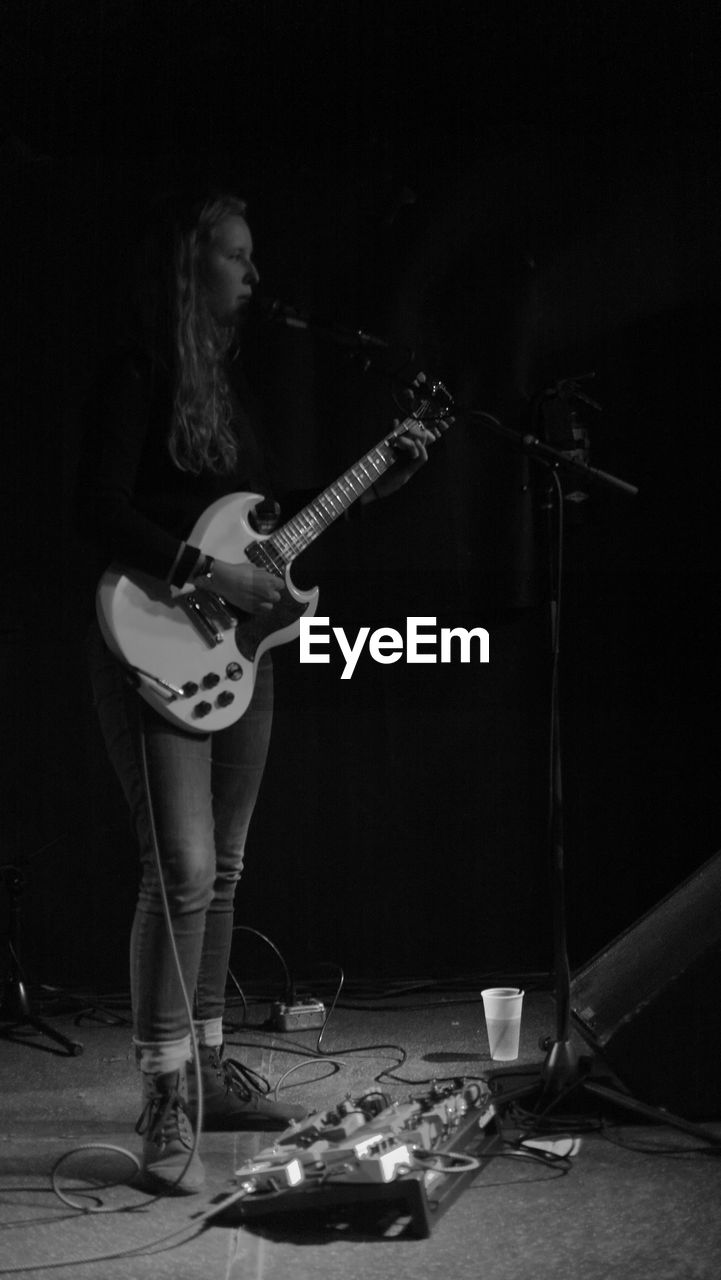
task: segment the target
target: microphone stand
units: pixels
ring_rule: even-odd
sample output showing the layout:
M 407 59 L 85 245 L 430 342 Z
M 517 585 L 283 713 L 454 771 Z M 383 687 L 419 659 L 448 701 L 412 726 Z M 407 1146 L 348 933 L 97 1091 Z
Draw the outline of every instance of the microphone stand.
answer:
M 4 882 L 9 896 L 8 967 L 0 1009 L 0 1035 L 7 1039 L 15 1038 L 14 1033 L 21 1028 L 27 1027 L 42 1034 L 62 1047 L 68 1056 L 77 1056 L 83 1053 L 83 1046 L 63 1034 L 34 1012 L 23 977 L 20 952 L 21 916 L 20 899 L 25 886 L 25 878 L 21 870 L 14 866 L 2 866 L 0 870 L 0 876 Z M 21 1037 L 22 1044 L 27 1042 Z
M 469 414 L 520 448 L 523 452 L 551 469 L 548 503 L 549 611 L 552 657 L 551 690 L 548 839 L 552 909 L 555 1016 L 555 1038 L 548 1037 L 540 1044 L 547 1052 L 544 1060 L 535 1069 L 533 1082 L 495 1094 L 497 1104 L 504 1110 L 520 1099 L 528 1099 L 526 1110 L 545 1116 L 569 1096 L 580 1090 L 658 1123 L 667 1124 L 721 1148 L 721 1137 L 659 1107 L 654 1107 L 589 1078 L 590 1059 L 580 1059 L 571 1038 L 571 975 L 568 955 L 562 769 L 559 693 L 559 644 L 563 559 L 563 496 L 559 472 L 587 482 L 593 481 L 633 497 L 638 493 L 637 487 L 617 477 L 593 467 L 576 456 L 571 457 L 531 434 L 522 434 L 504 426 L 498 419 L 479 410 Z M 553 495 L 557 503 L 557 519 L 553 524 Z M 506 1071 L 497 1073 L 496 1078 L 508 1076 Z
M 442 383 L 438 383 L 448 412 L 477 419 L 530 456 L 551 469 L 551 493 L 556 492 L 559 510 L 553 537 L 552 504 L 549 500 L 549 537 L 550 622 L 552 650 L 550 795 L 548 828 L 551 875 L 556 1026 L 555 1040 L 545 1040 L 546 1058 L 537 1070 L 538 1082 L 497 1095 L 497 1100 L 504 1108 L 517 1099 L 533 1095 L 546 1111 L 558 1104 L 561 1098 L 580 1088 L 660 1122 L 671 1125 L 721 1147 L 721 1138 L 690 1122 L 587 1079 L 570 1036 L 571 984 L 567 945 L 561 747 L 558 679 L 563 537 L 563 494 L 558 476 L 559 472 L 636 497 L 637 487 L 609 473 L 589 465 L 575 450 L 571 455 L 537 438 L 533 433 L 522 434 L 507 427 L 490 413 L 456 407 Z M 315 330 L 319 335 L 349 348 L 352 356 L 361 356 L 364 373 L 373 367 L 372 356 L 392 349 L 388 342 L 359 330 L 348 329 L 306 314 L 275 299 L 262 299 L 260 308 L 265 319 L 299 330 Z M 542 391 L 534 402 L 536 410 L 546 395 L 580 399 L 596 408 L 600 407 L 578 390 L 575 378 L 564 379 L 551 391 Z M 401 348 L 411 360 L 414 353 L 408 348 Z

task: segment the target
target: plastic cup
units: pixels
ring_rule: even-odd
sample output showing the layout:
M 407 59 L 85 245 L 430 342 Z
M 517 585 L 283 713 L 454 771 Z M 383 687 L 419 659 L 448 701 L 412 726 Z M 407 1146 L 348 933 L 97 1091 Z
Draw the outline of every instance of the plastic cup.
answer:
M 481 993 L 483 1001 L 487 1032 L 491 1057 L 494 1061 L 512 1061 L 518 1058 L 523 997 L 524 993 L 520 988 L 499 987 L 484 989 Z

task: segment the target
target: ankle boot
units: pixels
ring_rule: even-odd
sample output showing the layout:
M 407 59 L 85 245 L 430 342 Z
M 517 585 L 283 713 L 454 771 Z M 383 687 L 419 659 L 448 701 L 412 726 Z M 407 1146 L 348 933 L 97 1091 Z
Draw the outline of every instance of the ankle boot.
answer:
M 199 1045 L 199 1066 L 203 1095 L 203 1128 L 208 1131 L 281 1130 L 306 1116 L 308 1112 L 306 1107 L 271 1100 L 267 1095 L 269 1087 L 262 1077 L 236 1060 L 223 1057 L 223 1047 Z M 197 1087 L 196 1064 L 191 1062 L 188 1067 L 188 1112 L 195 1124 L 197 1117 Z
M 150 1075 L 143 1074 L 144 1107 L 136 1126 L 136 1132 L 143 1137 L 143 1145 L 141 1174 L 144 1184 L 155 1192 L 178 1194 L 191 1194 L 200 1190 L 204 1183 L 204 1170 L 197 1153 L 192 1155 L 194 1137 L 187 1106 L 187 1078 L 185 1067 L 179 1071 Z

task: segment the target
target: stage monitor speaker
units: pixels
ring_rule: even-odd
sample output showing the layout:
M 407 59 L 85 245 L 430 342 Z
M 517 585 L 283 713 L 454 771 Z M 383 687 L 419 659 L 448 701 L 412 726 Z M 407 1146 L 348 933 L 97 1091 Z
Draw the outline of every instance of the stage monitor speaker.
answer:
M 574 974 L 571 985 L 571 1013 L 583 1036 L 598 1050 L 635 1098 L 687 1118 L 710 1119 L 721 1116 L 721 853 L 717 854 Z

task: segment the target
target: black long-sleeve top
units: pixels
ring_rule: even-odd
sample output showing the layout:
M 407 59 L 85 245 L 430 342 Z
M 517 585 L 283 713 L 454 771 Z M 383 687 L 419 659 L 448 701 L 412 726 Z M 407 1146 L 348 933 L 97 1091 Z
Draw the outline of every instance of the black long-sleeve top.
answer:
M 171 379 L 162 364 L 140 351 L 124 353 L 111 377 L 107 379 L 87 424 L 77 492 L 78 525 L 82 536 L 93 542 L 109 561 L 116 561 L 126 568 L 138 570 L 180 586 L 191 577 L 200 560 L 200 550 L 185 543 L 197 519 L 212 502 L 235 491 L 255 491 L 269 497 L 271 488 L 253 419 L 236 394 L 234 424 L 239 445 L 237 465 L 232 473 L 220 475 L 207 470 L 197 475 L 179 469 L 173 462 L 166 447 L 172 404 Z

